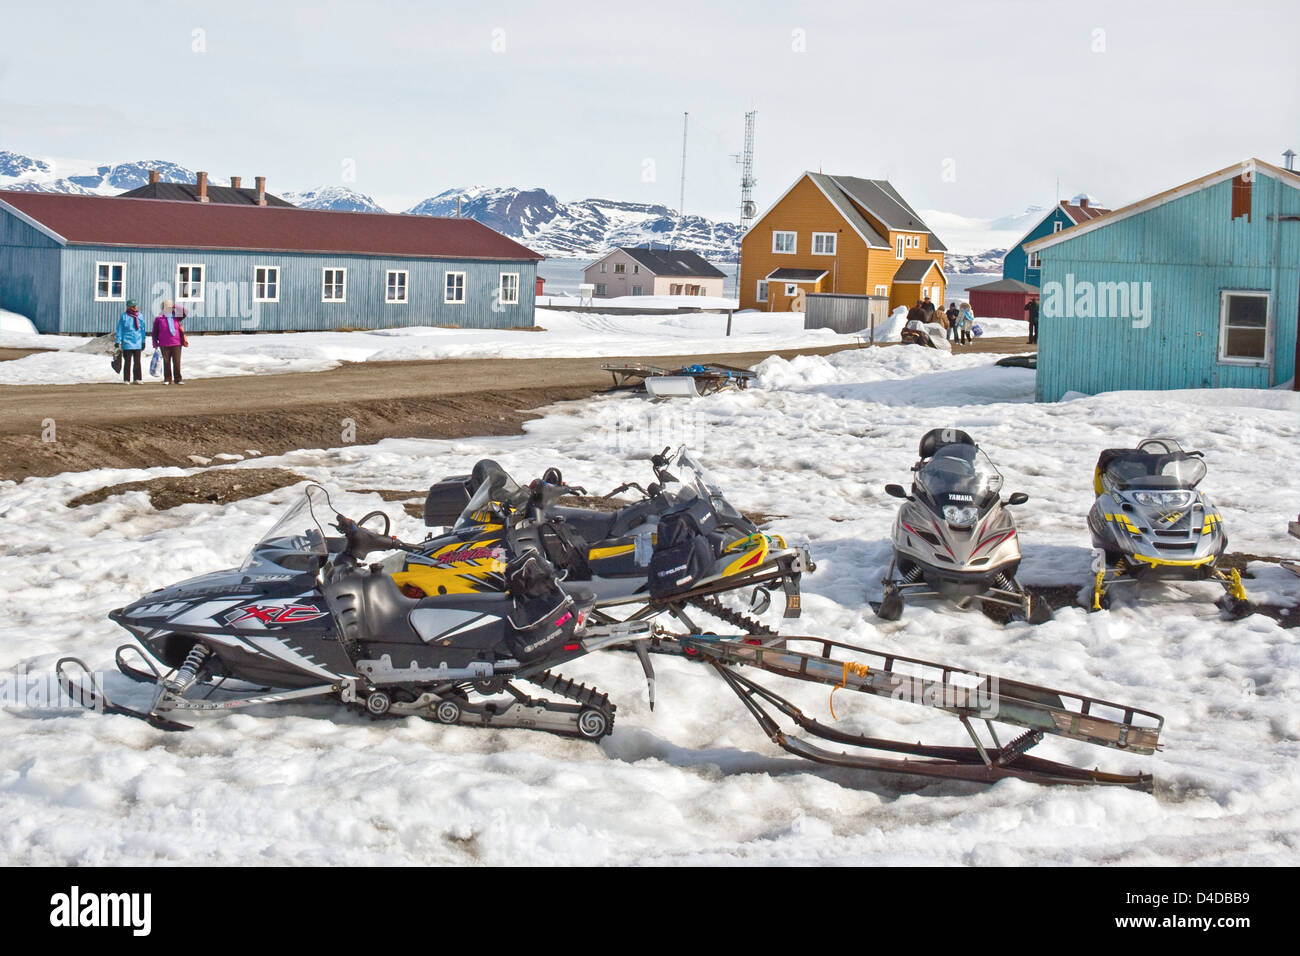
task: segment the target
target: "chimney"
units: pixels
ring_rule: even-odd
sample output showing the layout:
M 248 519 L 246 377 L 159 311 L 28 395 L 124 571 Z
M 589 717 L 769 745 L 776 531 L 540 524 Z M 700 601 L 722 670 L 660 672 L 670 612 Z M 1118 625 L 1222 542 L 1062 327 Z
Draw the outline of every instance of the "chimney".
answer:
M 256 192 L 256 201 L 258 206 L 266 206 L 267 204 L 265 193 L 266 180 L 266 176 L 255 176 Z
M 1284 168 L 1289 171 L 1294 171 L 1296 154 L 1295 150 L 1289 148 L 1283 152 Z
M 1081 209 L 1087 209 L 1089 205 L 1089 199 L 1086 195 L 1081 197 L 1080 196 L 1079 205 Z
M 159 174 L 158 170 L 152 169 L 148 171 L 148 183 L 151 185 L 155 185 L 159 183 Z
M 197 179 L 198 201 L 202 203 L 207 203 L 210 201 L 207 193 L 208 181 L 208 175 L 206 171 L 199 171 L 197 174 Z
M 237 176 L 231 176 L 230 179 L 231 188 L 236 189 L 241 189 L 241 177 Z

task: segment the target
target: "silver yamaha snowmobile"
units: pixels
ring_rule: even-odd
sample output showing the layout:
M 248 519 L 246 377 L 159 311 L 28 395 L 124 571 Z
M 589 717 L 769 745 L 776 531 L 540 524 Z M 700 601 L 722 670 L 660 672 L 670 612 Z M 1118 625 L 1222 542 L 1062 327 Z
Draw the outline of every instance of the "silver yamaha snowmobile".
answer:
M 312 486 L 255 547 L 240 568 L 210 573 L 153 592 L 108 615 L 134 635 L 148 654 L 126 644 L 115 655 L 123 675 L 154 686 L 150 707 L 135 710 L 108 699 L 101 687 L 92 688 L 90 701 L 97 709 L 139 717 L 165 729 L 189 729 L 175 717 L 315 697 L 330 697 L 375 717 L 416 715 L 451 723 L 533 728 L 598 740 L 611 730 L 615 710 L 604 695 L 551 673 L 549 669 L 614 641 L 625 642 L 650 635 L 628 627 L 587 628 L 585 620 L 591 592 L 563 587 L 544 557 L 531 550 L 507 553 L 498 591 L 410 598 L 402 593 L 384 566 L 361 563 L 372 552 L 416 549 L 389 535 L 386 515 L 382 534 L 335 513 L 323 488 Z M 82 661 L 65 657 L 56 665 L 62 682 L 73 699 L 86 699 L 84 689 L 75 692 L 73 669 L 90 674 Z M 565 700 L 533 699 L 516 685 L 523 681 Z M 507 477 L 499 473 L 485 475 L 483 498 Z M 330 516 L 341 537 L 326 537 L 322 522 Z
M 1196 488 L 1206 473 L 1202 452 L 1184 450 L 1172 437 L 1143 440 L 1136 448 L 1110 448 L 1101 453 L 1093 476 L 1096 499 L 1086 518 L 1094 547 L 1092 611 L 1109 607 L 1109 588 L 1115 584 L 1146 580 L 1218 580 L 1226 592 L 1216 603 L 1230 618 L 1251 614 L 1251 606 L 1237 570 L 1218 567 L 1228 543 L 1220 512 L 1208 497 Z
M 940 598 L 967 609 L 973 603 L 1008 606 L 1031 623 L 1040 624 L 1051 618 L 1051 608 L 1025 590 L 1016 579 L 1021 554 L 1015 522 L 1006 506 L 1023 504 L 1029 497 L 1020 492 L 1001 499 L 1002 476 L 966 432 L 955 429 L 933 429 L 922 437 L 910 495 L 900 484 L 886 485 L 886 493 L 903 500 L 892 529 L 893 557 L 876 613 L 885 620 L 897 620 L 902 614 L 905 597 Z

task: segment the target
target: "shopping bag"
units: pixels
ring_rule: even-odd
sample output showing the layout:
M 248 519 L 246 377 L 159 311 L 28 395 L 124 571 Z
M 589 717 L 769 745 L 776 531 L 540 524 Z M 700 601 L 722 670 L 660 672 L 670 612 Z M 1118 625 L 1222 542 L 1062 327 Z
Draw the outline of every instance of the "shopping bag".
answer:
M 111 362 L 111 366 L 114 373 L 121 373 L 123 362 L 123 356 L 120 347 L 115 347 L 112 354 Z
M 161 355 L 160 350 L 155 349 L 152 354 L 149 367 L 150 376 L 158 377 L 161 361 Z
M 974 324 L 972 328 L 972 332 L 974 336 L 978 337 L 983 335 L 984 331 L 982 327 L 978 324 Z

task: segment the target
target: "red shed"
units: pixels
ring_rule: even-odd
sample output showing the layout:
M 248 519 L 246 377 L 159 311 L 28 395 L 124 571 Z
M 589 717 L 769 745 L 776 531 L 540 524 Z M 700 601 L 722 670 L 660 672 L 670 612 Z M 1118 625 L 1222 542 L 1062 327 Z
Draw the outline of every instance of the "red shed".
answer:
M 1024 310 L 1028 302 L 1039 300 L 1039 289 L 1032 285 L 1013 279 L 1002 279 L 968 289 L 966 296 L 976 317 L 991 317 L 1027 320 L 1027 315 Z
M 544 294 L 544 287 L 545 279 L 539 275 L 535 279 L 535 296 L 541 296 Z

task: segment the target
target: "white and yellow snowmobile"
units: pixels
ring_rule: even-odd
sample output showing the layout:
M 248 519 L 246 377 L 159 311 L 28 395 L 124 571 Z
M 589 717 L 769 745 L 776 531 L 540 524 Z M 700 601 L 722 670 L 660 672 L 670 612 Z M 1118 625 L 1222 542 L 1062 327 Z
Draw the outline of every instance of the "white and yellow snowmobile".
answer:
M 1228 542 L 1219 510 L 1197 486 L 1207 472 L 1201 452 L 1184 450 L 1173 438 L 1150 438 L 1131 448 L 1113 448 L 1102 451 L 1094 472 L 1094 491 L 1097 496 L 1087 518 L 1094 548 L 1092 611 L 1109 607 L 1109 588 L 1118 583 L 1148 580 L 1216 580 L 1227 592 L 1215 603 L 1231 617 L 1249 615 L 1251 607 L 1237 570 L 1219 567 Z

